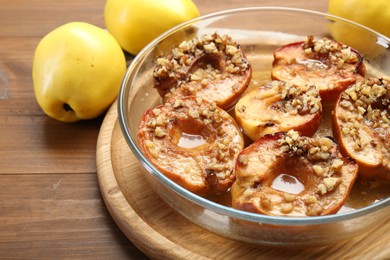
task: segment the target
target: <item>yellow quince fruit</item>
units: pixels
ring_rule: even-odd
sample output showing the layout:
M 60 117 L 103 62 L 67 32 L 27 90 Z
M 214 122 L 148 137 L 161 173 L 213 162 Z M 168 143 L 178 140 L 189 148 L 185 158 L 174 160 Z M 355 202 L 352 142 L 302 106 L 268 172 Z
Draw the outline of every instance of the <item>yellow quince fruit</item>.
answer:
M 328 5 L 328 13 L 350 20 L 367 27 L 388 37 L 390 37 L 390 1 L 386 0 L 329 0 Z M 330 25 L 330 32 L 335 39 L 356 49 L 365 56 L 376 56 L 385 51 L 386 46 L 377 45 L 378 40 L 376 36 L 369 32 L 353 26 L 347 25 L 341 22 L 336 22 Z
M 126 59 L 123 51 L 113 36 L 107 31 L 91 24 L 80 22 L 73 22 L 61 26 L 55 29 L 42 38 L 35 50 L 33 61 L 32 75 L 35 95 L 38 103 L 44 112 L 51 117 L 64 122 L 73 122 L 83 119 L 92 119 L 102 114 L 117 97 L 121 82 L 126 71 Z
M 194 3 L 190 0 L 138 0 L 107 0 L 104 9 L 104 19 L 107 28 L 116 39 L 124 50 L 132 54 L 136 54 L 155 38 L 169 29 L 179 24 L 197 17 L 200 15 L 198 10 Z

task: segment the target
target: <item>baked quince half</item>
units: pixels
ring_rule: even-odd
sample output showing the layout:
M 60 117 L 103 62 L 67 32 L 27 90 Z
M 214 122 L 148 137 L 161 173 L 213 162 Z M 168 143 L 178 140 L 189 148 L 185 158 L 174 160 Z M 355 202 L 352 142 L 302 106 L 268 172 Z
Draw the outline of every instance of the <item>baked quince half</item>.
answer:
M 197 96 L 209 101 L 214 102 L 220 107 L 224 109 L 230 108 L 247 88 L 251 79 L 252 73 L 252 69 L 241 48 L 230 36 L 214 33 L 201 36 L 181 43 L 168 54 L 163 57 L 159 57 L 156 62 L 157 63 L 153 73 L 155 87 L 163 98 L 186 96 Z
M 237 103 L 235 107 L 235 115 L 238 123 L 249 138 L 254 141 L 265 135 L 280 132 L 286 132 L 292 129 L 298 131 L 303 135 L 308 136 L 314 135 L 320 125 L 322 113 L 322 106 L 318 89 L 313 85 L 304 85 L 300 87 L 281 81 L 273 81 L 259 87 L 244 95 Z
M 235 161 L 239 152 L 243 149 L 244 143 L 242 133 L 233 118 L 225 111 L 215 105 L 198 97 L 191 96 L 181 99 L 176 99 L 159 106 L 147 110 L 144 114 L 139 125 L 138 140 L 140 147 L 144 154 L 156 168 L 173 181 L 190 191 L 201 195 L 216 194 L 228 190 L 235 179 L 234 170 Z
M 293 129 L 286 133 L 278 133 L 264 136 L 243 150 L 238 156 L 235 169 L 236 179 L 231 188 L 232 204 L 234 208 L 250 212 L 276 216 L 316 216 L 336 213 L 343 205 L 352 187 L 358 173 L 358 165 L 351 159 L 345 158 L 339 153 L 337 145 L 330 139 L 326 137 L 317 137 L 313 138 L 302 136 Z
M 390 180 L 390 81 L 386 79 L 369 78 L 369 79 L 357 83 L 344 91 L 340 96 L 333 113 L 333 134 L 339 143 L 341 151 L 344 155 L 355 159 L 359 166 L 359 171 L 361 175 L 368 177 L 378 177 L 386 180 Z
M 326 38 L 318 39 L 313 36 L 308 36 L 301 42 L 297 42 L 285 45 L 275 50 L 272 70 L 271 75 L 273 79 L 289 82 L 295 85 L 300 86 L 307 84 L 316 85 L 319 89 L 323 103 L 334 103 L 342 91 L 353 84 L 358 80 L 364 77 L 366 69 L 361 55 L 355 50 L 350 47 L 333 40 Z

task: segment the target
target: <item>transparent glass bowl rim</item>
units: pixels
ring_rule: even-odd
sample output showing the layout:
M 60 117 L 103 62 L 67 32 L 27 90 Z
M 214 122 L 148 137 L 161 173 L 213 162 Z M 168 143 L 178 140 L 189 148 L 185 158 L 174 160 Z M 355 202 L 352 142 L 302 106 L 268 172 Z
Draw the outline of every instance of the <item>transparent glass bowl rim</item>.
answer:
M 221 11 L 202 16 L 183 23 L 165 32 L 155 39 L 139 52 L 129 66 L 122 82 L 118 97 L 118 116 L 121 129 L 127 143 L 138 160 L 142 163 L 145 168 L 157 178 L 159 182 L 179 195 L 205 209 L 216 212 L 221 215 L 252 222 L 268 224 L 292 226 L 299 226 L 316 225 L 353 219 L 378 211 L 390 205 L 390 197 L 381 201 L 359 209 L 347 212 L 330 215 L 309 217 L 296 217 L 270 216 L 247 212 L 228 207 L 206 199 L 187 190 L 172 181 L 159 171 L 143 154 L 132 137 L 128 125 L 127 121 L 129 117 L 127 112 L 128 102 L 127 95 L 129 92 L 128 83 L 135 69 L 160 41 L 191 24 L 207 19 L 219 17 L 223 18 L 224 16 L 248 12 L 277 11 L 299 13 L 310 15 L 320 16 L 349 23 L 362 28 L 371 32 L 389 43 L 390 39 L 380 34 L 369 28 L 349 20 L 329 14 L 310 10 L 286 7 L 249 7 L 245 8 L 240 8 Z

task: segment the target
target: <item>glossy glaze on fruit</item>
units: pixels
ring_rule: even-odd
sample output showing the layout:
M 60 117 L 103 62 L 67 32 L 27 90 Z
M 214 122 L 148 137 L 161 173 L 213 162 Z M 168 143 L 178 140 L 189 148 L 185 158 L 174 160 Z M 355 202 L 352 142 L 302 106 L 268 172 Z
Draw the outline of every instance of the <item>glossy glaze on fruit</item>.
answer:
M 257 84 L 257 79 L 252 79 L 252 67 L 242 52 L 241 46 L 232 41 L 230 37 L 215 34 L 199 37 L 182 43 L 167 56 L 158 58 L 154 72 L 154 85 L 162 98 L 163 105 L 148 110 L 142 119 L 138 136 L 143 152 L 161 172 L 186 189 L 222 204 L 242 210 L 271 215 L 292 216 L 310 216 L 334 214 L 343 206 L 357 177 L 359 167 L 352 158 L 342 156 L 337 145 L 325 136 L 332 135 L 331 112 L 340 93 L 350 86 L 364 80 L 365 66 L 359 53 L 349 47 L 328 39 L 318 40 L 309 35 L 303 42 L 284 45 L 275 51 L 272 71 L 270 79 L 261 79 L 262 84 L 245 93 L 248 84 Z M 217 116 L 215 120 L 208 117 L 209 109 L 228 114 L 218 107 L 228 110 L 239 99 L 234 109 L 230 111 L 233 117 Z M 217 128 L 223 120 L 230 124 L 230 130 L 222 130 L 222 137 L 211 133 L 216 133 L 210 126 Z M 281 70 L 288 74 L 287 81 L 273 80 Z M 231 91 L 235 83 L 240 91 Z M 179 115 L 173 115 L 174 110 L 180 110 Z M 227 134 L 238 137 L 229 140 Z M 240 125 L 243 135 L 234 120 Z M 247 140 L 244 147 L 243 138 Z
M 254 141 L 265 135 L 280 132 L 286 132 L 292 129 L 298 131 L 307 136 L 312 136 L 317 130 L 321 121 L 322 107 L 318 89 L 313 85 L 308 85 L 297 87 L 289 83 L 278 81 L 272 81 L 253 90 L 241 98 L 235 106 L 235 114 L 237 122 L 242 128 L 245 134 Z
M 327 38 L 317 39 L 312 36 L 307 36 L 303 42 L 297 42 L 285 45 L 275 50 L 274 57 L 273 66 L 271 74 L 273 79 L 280 80 L 293 83 L 294 85 L 301 86 L 308 83 L 316 85 L 319 89 L 322 100 L 327 103 L 331 103 L 335 102 L 342 91 L 364 77 L 365 73 L 365 67 L 362 56 L 352 48 Z
M 346 156 L 354 158 L 359 165 L 360 173 L 367 177 L 379 177 L 386 180 L 390 180 L 390 80 L 382 79 L 369 78 L 367 80 L 360 82 L 345 90 L 341 95 L 335 107 L 333 115 L 333 132 L 340 145 L 342 153 Z
M 234 171 L 235 159 L 244 146 L 243 137 L 237 124 L 227 112 L 219 108 L 213 103 L 192 96 L 182 99 L 176 99 L 172 102 L 149 109 L 144 115 L 140 123 L 138 135 L 138 141 L 142 150 L 149 160 L 164 174 L 175 182 L 194 193 L 203 194 L 224 192 L 229 189 L 235 178 Z
M 232 200 L 232 207 L 242 210 L 270 215 L 293 216 L 308 216 L 325 215 L 335 213 L 342 207 L 350 191 L 357 176 L 358 167 L 353 160 L 342 157 L 336 144 L 330 138 L 312 138 L 300 136 L 298 132 L 292 130 L 286 133 L 279 133 L 264 136 L 243 150 L 238 157 L 236 167 L 236 180 L 231 188 Z
M 205 35 L 181 43 L 166 56 L 157 59 L 157 64 L 153 72 L 155 86 L 162 98 L 168 98 L 194 95 L 215 103 L 219 106 L 224 109 L 230 108 L 247 88 L 251 78 L 252 70 L 249 62 L 242 51 L 241 47 L 228 36 L 215 34 L 209 35 Z

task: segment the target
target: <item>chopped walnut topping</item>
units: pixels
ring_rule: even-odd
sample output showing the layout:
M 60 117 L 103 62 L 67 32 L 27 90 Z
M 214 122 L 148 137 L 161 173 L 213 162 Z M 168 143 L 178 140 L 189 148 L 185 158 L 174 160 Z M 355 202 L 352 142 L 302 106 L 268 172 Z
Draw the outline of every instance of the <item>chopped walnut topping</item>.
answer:
M 321 182 L 318 186 L 317 192 L 321 195 L 324 195 L 331 191 L 335 189 L 335 187 L 339 185 L 341 182 L 340 178 L 336 177 L 326 177 L 328 178 L 324 178 L 322 184 Z
M 310 195 L 306 197 L 305 202 L 307 204 L 314 204 L 318 202 L 317 198 L 313 195 Z
M 319 184 L 317 188 L 317 192 L 322 195 L 326 194 L 327 193 L 327 189 L 325 185 L 326 184 L 320 183 L 322 184 Z
M 330 155 L 330 149 L 332 146 L 332 141 L 328 138 L 311 138 L 303 136 L 300 136 L 298 132 L 293 130 L 289 130 L 283 138 L 279 140 L 280 144 L 286 148 L 282 149 L 287 152 L 291 153 L 292 156 L 300 156 L 306 154 L 308 159 L 313 160 L 327 160 Z
M 325 172 L 324 168 L 318 165 L 314 165 L 313 167 L 313 171 L 314 171 L 316 175 L 320 176 L 321 175 Z
M 173 104 L 173 106 L 172 104 L 173 108 L 179 108 L 183 106 L 184 104 L 182 100 L 180 99 L 176 99 Z
M 280 211 L 285 214 L 287 214 L 293 211 L 294 207 L 293 204 L 289 203 L 284 203 L 281 208 Z
M 215 46 L 214 42 L 209 42 L 211 43 L 206 44 L 203 46 L 205 53 L 217 53 L 218 51 L 217 47 Z
M 157 115 L 161 114 L 161 109 L 155 108 L 156 109 L 152 109 L 154 110 L 152 111 L 155 116 L 159 116 Z
M 156 127 L 155 130 L 155 135 L 158 137 L 163 137 L 167 134 L 166 133 L 163 129 L 164 128 L 159 127 Z
M 359 134 L 359 130 L 364 123 L 376 131 L 382 140 L 387 139 L 386 134 L 387 132 L 387 136 L 390 130 L 390 111 L 389 107 L 390 103 L 390 81 L 383 79 L 378 79 L 370 78 L 366 80 L 358 82 L 347 89 L 341 94 L 339 105 L 346 110 L 347 115 L 337 117 L 341 125 L 341 134 L 350 136 L 354 141 L 354 148 L 356 151 L 360 151 L 370 144 L 361 139 Z
M 320 215 L 323 210 L 323 209 L 319 203 L 310 204 L 313 206 L 309 207 L 308 208 L 308 209 L 306 213 L 309 216 L 315 216 Z
M 262 196 L 261 199 L 260 203 L 263 208 L 267 210 L 271 210 L 273 207 L 273 205 L 271 199 L 267 198 L 266 196 Z
M 341 159 L 335 159 L 332 163 L 331 167 L 336 170 L 340 169 L 342 167 L 344 163 Z
M 284 194 L 283 196 L 286 202 L 291 202 L 295 201 L 296 197 L 296 195 L 289 193 L 284 193 Z
M 249 160 L 248 156 L 244 154 L 240 155 L 238 158 L 238 162 L 244 165 L 247 165 Z
M 207 64 L 205 70 L 204 68 L 200 68 L 190 75 L 190 80 L 193 81 L 201 82 L 202 81 L 208 81 L 216 79 L 220 79 L 222 75 L 221 76 L 221 72 L 217 69 L 216 69 L 209 64 Z M 199 89 L 201 87 L 200 85 Z
M 226 45 L 226 48 L 225 53 L 227 54 L 234 55 L 238 53 L 239 52 L 239 48 L 238 50 L 237 46 L 231 45 Z
M 194 118 L 198 118 L 199 116 L 199 110 L 196 108 L 190 108 L 188 111 L 188 116 Z
M 155 121 L 155 125 L 157 126 L 161 126 L 165 125 L 165 124 L 167 120 L 165 115 L 164 114 L 160 114 L 156 117 Z
M 354 63 L 358 62 L 359 58 L 357 53 L 353 51 L 349 46 L 343 45 L 333 40 L 326 38 L 321 39 L 317 39 L 311 35 L 306 37 L 305 37 L 303 45 L 304 52 L 308 55 L 312 55 L 325 54 L 329 55 L 329 61 L 339 69 L 343 67 L 345 63 Z
M 278 102 L 272 105 L 273 109 L 277 109 L 289 114 L 294 115 L 314 114 L 318 112 L 322 108 L 321 101 L 317 87 L 313 85 L 306 85 L 301 87 L 297 87 L 289 83 L 284 82 L 280 81 L 272 81 L 271 86 L 276 89 L 277 93 L 281 93 L 280 94 L 281 101 Z
M 179 78 L 187 72 L 185 68 L 198 58 L 204 55 L 221 53 L 228 56 L 226 67 L 229 73 L 243 73 L 248 69 L 249 63 L 240 50 L 240 46 L 229 37 L 225 35 L 221 36 L 216 33 L 212 34 L 208 34 L 180 43 L 177 47 L 172 50 L 172 55 L 168 55 L 166 58 L 161 57 L 157 59 L 156 66 L 153 73 L 153 76 L 160 81 L 167 78 L 175 78 L 176 76 Z M 211 77 L 216 78 L 221 76 L 221 72 L 213 68 L 212 70 L 209 66 L 204 72 L 201 68 L 190 76 L 189 81 L 201 81 L 205 75 L 209 78 Z M 182 81 L 177 84 L 180 85 Z

